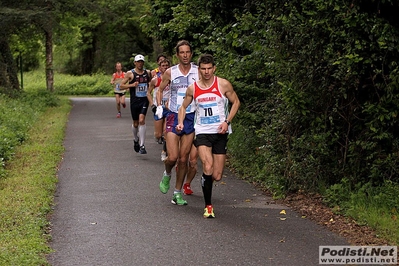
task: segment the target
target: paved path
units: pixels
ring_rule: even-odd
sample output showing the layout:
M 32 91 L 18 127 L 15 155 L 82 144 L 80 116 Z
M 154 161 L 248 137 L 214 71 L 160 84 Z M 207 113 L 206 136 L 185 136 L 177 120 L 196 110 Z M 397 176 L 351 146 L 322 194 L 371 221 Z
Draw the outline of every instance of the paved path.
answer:
M 152 118 L 149 111 L 147 118 L 147 141 L 146 146 L 148 154 L 142 155 L 135 153 L 133 149 L 130 112 L 127 108 L 122 110 L 122 118 L 116 119 L 114 98 L 71 98 L 73 105 L 66 131 L 65 144 L 66 151 L 58 173 L 59 181 L 55 199 L 55 209 L 52 217 L 51 246 L 55 251 L 48 258 L 49 263 L 54 266 L 67 265 L 267 265 L 318 265 L 318 245 L 348 245 L 344 239 L 307 219 L 303 219 L 295 212 L 283 206 L 268 203 L 272 200 L 249 184 L 226 171 L 224 179 L 212 190 L 216 219 L 203 219 L 203 199 L 198 174 L 193 183 L 194 195 L 184 197 L 188 202 L 188 206 L 176 206 L 171 204 L 172 190 L 165 194 L 160 193 L 158 186 L 163 172 L 163 165 L 160 159 L 161 145 L 154 142 Z M 282 209 L 286 209 L 287 215 L 279 215 Z M 173 172 L 172 185 L 175 180 Z M 279 217 L 286 217 L 284 221 Z

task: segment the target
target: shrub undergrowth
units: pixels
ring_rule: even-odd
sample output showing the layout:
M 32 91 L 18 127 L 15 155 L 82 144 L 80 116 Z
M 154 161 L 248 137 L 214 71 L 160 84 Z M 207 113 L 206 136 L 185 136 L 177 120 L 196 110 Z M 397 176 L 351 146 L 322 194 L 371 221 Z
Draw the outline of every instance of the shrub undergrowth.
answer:
M 57 95 L 95 95 L 99 96 L 104 95 L 112 95 L 113 89 L 110 83 L 111 77 L 103 74 L 97 74 L 78 76 L 74 76 L 60 73 L 56 73 L 54 77 L 54 93 Z M 40 91 L 41 89 L 46 87 L 45 80 L 45 75 L 44 71 L 32 71 L 25 74 L 25 80 L 27 80 L 27 90 L 32 91 Z
M 0 173 L 0 179 L 4 174 L 5 164 L 12 158 L 15 152 L 15 148 L 24 142 L 28 137 L 28 131 L 36 120 L 37 118 L 46 108 L 58 105 L 58 99 L 52 94 L 45 90 L 35 90 L 37 91 L 21 92 L 18 98 L 11 99 L 4 95 L 0 95 Z
M 2 122 L 13 128 L 15 134 L 7 133 L 13 141 L 9 148 L 7 161 L 2 166 L 2 176 L 0 180 L 0 265 L 48 265 L 45 256 L 51 251 L 48 245 L 49 237 L 45 232 L 48 225 L 47 215 L 51 210 L 57 180 L 56 176 L 57 168 L 63 152 L 63 137 L 70 106 L 68 99 L 60 99 L 44 91 L 38 91 L 22 92 L 20 99 L 9 99 L 1 98 L 1 104 L 2 108 L 15 110 L 17 112 L 7 112 L 5 116 L 1 116 Z M 0 134 L 0 139 L 4 138 L 4 130 Z

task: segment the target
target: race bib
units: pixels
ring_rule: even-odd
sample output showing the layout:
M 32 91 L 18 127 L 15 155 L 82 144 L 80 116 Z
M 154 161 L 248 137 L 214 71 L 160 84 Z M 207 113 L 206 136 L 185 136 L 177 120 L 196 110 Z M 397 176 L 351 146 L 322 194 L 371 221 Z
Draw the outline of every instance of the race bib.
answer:
M 139 83 L 137 87 L 136 88 L 136 97 L 147 97 L 147 93 L 148 85 L 147 83 Z
M 218 123 L 220 122 L 219 107 L 218 109 L 217 103 L 210 103 L 208 104 L 200 104 L 198 105 L 200 113 L 200 122 L 202 125 Z
M 121 78 L 117 78 L 119 79 L 115 79 L 114 82 L 115 88 L 114 86 L 114 91 L 117 92 L 125 92 L 125 90 L 121 90 L 120 87 L 120 83 L 121 83 L 123 79 Z
M 169 98 L 163 98 L 161 101 L 161 105 L 164 106 L 166 106 L 167 101 L 168 103 Z
M 177 94 L 177 109 L 178 111 L 183 102 L 185 97 L 185 93 L 179 92 Z M 189 113 L 191 112 L 191 104 L 186 108 L 186 112 Z

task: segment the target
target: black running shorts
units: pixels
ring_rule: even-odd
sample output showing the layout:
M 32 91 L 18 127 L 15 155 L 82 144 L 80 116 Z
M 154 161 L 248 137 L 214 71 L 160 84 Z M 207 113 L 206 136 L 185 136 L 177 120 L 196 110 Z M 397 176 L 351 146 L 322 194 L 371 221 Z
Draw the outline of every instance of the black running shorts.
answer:
M 141 114 L 146 115 L 148 110 L 148 107 L 149 103 L 147 98 L 142 98 L 144 99 L 136 100 L 138 99 L 134 100 L 131 99 L 130 106 L 132 119 L 135 120 L 139 120 L 139 115 Z
M 204 146 L 211 147 L 212 149 L 212 153 L 215 154 L 226 154 L 227 150 L 227 148 L 228 134 L 199 134 L 195 136 L 194 144 L 196 147 L 200 146 Z

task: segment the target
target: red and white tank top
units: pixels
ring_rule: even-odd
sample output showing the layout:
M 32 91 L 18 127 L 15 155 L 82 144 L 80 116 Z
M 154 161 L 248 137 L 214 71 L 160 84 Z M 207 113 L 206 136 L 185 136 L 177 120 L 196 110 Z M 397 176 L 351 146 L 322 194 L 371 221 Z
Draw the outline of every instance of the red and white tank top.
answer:
M 213 84 L 208 88 L 200 88 L 196 81 L 194 84 L 193 98 L 196 105 L 197 106 L 196 111 L 194 126 L 196 135 L 201 134 L 214 134 L 218 133 L 218 128 L 226 119 L 228 115 L 228 100 L 221 92 L 219 88 L 218 78 L 215 75 Z

